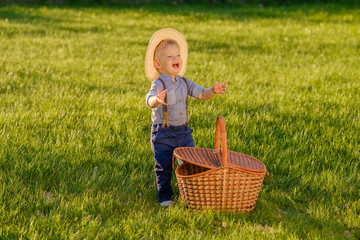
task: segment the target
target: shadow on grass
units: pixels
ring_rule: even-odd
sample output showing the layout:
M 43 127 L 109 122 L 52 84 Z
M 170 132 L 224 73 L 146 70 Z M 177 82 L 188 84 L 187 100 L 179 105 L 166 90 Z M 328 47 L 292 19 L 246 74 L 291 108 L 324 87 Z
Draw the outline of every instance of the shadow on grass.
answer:
M 286 6 L 259 7 L 254 5 L 234 5 L 236 6 L 226 5 L 215 6 L 207 5 L 180 5 L 176 6 L 160 4 L 137 4 L 130 6 L 112 4 L 102 5 L 80 5 L 69 4 L 61 5 L 36 5 L 0 6 L 0 18 L 21 23 L 43 25 L 47 26 L 50 23 L 55 23 L 70 22 L 66 20 L 60 15 L 56 16 L 45 16 L 41 13 L 47 9 L 64 9 L 87 13 L 92 11 L 99 14 L 104 13 L 110 14 L 133 11 L 145 15 L 149 13 L 153 13 L 166 16 L 173 15 L 187 17 L 191 20 L 203 21 L 212 20 L 218 20 L 241 21 L 252 19 L 289 19 L 297 21 L 303 21 L 307 17 L 320 13 L 326 16 L 341 14 L 356 14 L 360 9 L 360 3 L 354 4 L 309 4 Z M 95 28 L 79 29 L 68 27 L 63 27 L 63 29 L 70 30 L 75 32 L 86 31 L 91 31 L 95 32 L 102 31 L 106 31 L 106 28 Z M 341 19 L 341 22 L 352 22 L 353 19 Z M 315 22 L 320 22 L 322 18 L 316 19 L 309 20 Z M 130 25 L 127 30 L 132 30 Z M 333 21 L 339 23 L 339 19 Z M 126 26 L 124 22 L 123 26 Z

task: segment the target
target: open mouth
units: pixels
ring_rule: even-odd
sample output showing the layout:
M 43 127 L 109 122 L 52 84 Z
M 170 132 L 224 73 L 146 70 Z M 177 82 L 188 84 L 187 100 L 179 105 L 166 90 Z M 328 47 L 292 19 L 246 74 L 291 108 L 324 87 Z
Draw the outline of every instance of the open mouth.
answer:
M 175 68 L 179 68 L 179 64 L 173 64 L 172 66 Z

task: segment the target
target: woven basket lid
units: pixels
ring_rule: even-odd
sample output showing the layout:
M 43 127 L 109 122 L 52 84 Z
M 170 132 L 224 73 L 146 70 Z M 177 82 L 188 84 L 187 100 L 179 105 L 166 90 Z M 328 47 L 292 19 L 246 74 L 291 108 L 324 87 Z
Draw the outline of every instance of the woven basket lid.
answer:
M 266 167 L 262 162 L 253 157 L 238 152 L 232 151 L 227 149 L 227 136 L 226 131 L 225 120 L 223 116 L 219 116 L 216 123 L 215 142 L 215 149 L 184 147 L 176 148 L 174 151 L 174 156 L 183 161 L 196 165 L 203 167 L 212 169 L 227 166 L 254 172 L 267 172 Z
M 175 148 L 174 155 L 175 157 L 183 161 L 199 166 L 211 169 L 222 167 L 221 161 L 222 155 L 220 149 L 209 149 L 203 148 L 185 147 Z M 258 172 L 262 172 L 266 171 L 266 167 L 264 163 L 257 159 L 248 155 L 241 153 L 229 150 L 227 150 L 227 166 L 244 169 L 249 171 Z

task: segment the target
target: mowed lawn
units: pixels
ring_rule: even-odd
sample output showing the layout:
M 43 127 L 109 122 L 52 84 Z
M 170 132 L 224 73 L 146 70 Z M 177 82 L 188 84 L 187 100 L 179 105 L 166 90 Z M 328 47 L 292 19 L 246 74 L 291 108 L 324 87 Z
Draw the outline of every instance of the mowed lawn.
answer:
M 360 6 L 324 5 L 303 5 L 276 7 L 242 6 L 172 6 L 160 5 L 128 6 L 10 6 L 0 6 L 0 239 L 360 239 Z M 144 61 L 147 44 L 153 32 L 164 27 L 175 28 L 183 33 L 189 43 L 189 61 L 185 76 L 205 87 L 209 87 L 216 81 L 228 80 L 228 93 L 205 102 L 189 99 L 190 124 L 197 147 L 213 148 L 216 117 L 222 115 L 226 119 L 229 149 L 253 156 L 265 163 L 272 179 L 271 183 L 264 181 L 253 213 L 247 215 L 191 210 L 176 199 L 175 205 L 168 209 L 160 208 L 157 203 L 153 161 L 150 145 L 150 111 L 145 104 L 145 96 L 151 84 L 144 73 Z M 177 199 L 179 190 L 174 188 Z

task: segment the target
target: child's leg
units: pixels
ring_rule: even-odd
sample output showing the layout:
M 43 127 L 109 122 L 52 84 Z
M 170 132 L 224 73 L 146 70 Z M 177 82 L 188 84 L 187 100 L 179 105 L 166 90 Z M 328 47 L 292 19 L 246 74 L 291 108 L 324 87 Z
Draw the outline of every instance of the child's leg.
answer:
M 186 126 L 184 130 L 185 131 L 182 131 L 178 137 L 180 140 L 181 138 L 180 147 L 195 147 L 191 132 L 192 133 L 193 132 L 192 129 L 187 126 Z
M 181 137 L 179 137 L 177 138 L 181 140 L 179 146 L 182 147 L 195 147 L 193 139 L 191 134 L 193 131 L 187 125 L 185 128 L 180 134 Z M 184 162 L 178 159 L 178 163 L 180 166 Z
M 174 134 L 171 134 L 171 130 L 161 128 L 161 127 L 152 128 L 151 146 L 154 154 L 155 170 L 157 186 L 159 197 L 160 202 L 171 200 L 172 194 L 173 196 L 173 191 L 171 187 L 172 169 L 172 158 L 173 152 L 176 146 L 176 142 L 174 140 L 176 139 Z
M 176 147 L 194 147 L 194 142 L 191 134 L 192 130 L 186 126 L 180 127 L 175 130 L 171 128 L 167 129 L 157 125 L 156 127 L 152 126 L 151 144 L 152 150 L 154 154 L 155 168 L 156 179 L 160 202 L 170 200 L 173 194 L 173 191 L 171 187 L 172 167 L 172 158 L 173 152 Z
M 158 192 L 159 196 L 159 200 L 160 202 L 164 201 L 171 200 L 173 193 L 171 186 L 172 170 L 172 159 L 173 149 L 161 144 L 154 144 L 154 150 L 155 148 L 154 156 L 155 166 L 155 170 L 157 185 Z

